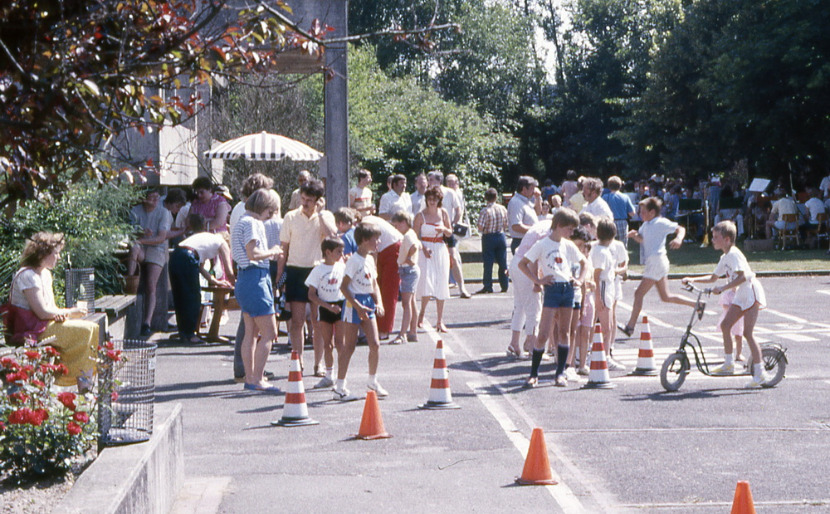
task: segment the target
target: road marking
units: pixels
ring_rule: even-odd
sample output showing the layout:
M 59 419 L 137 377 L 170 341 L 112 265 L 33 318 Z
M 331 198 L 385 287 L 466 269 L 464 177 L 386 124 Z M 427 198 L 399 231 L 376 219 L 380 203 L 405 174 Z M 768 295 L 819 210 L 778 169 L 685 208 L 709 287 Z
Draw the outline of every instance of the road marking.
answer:
M 696 508 L 711 509 L 715 507 L 727 509 L 734 504 L 731 502 L 696 502 L 694 503 L 663 503 L 641 504 L 624 504 L 617 506 L 626 509 L 638 509 L 647 510 L 660 509 L 673 510 L 680 509 L 687 510 L 691 508 Z M 830 505 L 830 499 L 822 499 L 818 500 L 771 501 L 754 501 L 753 506 L 770 507 L 801 506 L 811 507 L 824 506 Z
M 815 342 L 820 340 L 816 338 L 809 336 L 799 334 L 785 333 L 777 333 L 777 336 L 781 338 L 796 342 Z
M 830 295 L 830 290 L 816 290 L 816 292 L 823 294 Z
M 795 316 L 767 307 L 764 311 L 777 316 L 794 322 L 805 324 L 811 324 L 811 322 L 803 318 Z

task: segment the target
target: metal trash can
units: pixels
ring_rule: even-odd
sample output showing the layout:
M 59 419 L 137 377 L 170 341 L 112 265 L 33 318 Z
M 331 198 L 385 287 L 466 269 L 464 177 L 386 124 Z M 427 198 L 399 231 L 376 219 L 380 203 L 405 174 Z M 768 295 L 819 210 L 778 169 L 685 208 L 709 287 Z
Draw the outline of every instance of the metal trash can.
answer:
M 99 445 L 120 445 L 150 440 L 153 428 L 155 389 L 155 356 L 158 345 L 145 341 L 126 340 L 113 341 L 115 348 L 122 351 L 122 359 L 111 366 L 99 370 L 99 390 L 102 394 L 98 404 L 99 434 Z M 117 398 L 113 399 L 112 391 L 117 393 Z

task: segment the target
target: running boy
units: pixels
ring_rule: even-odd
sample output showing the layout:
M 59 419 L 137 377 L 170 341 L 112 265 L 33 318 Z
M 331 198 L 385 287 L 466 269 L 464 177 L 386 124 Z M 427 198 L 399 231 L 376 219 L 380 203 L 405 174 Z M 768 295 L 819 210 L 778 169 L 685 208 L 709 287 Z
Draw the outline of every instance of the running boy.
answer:
M 679 249 L 685 236 L 685 229 L 680 225 L 661 216 L 662 201 L 655 197 L 649 197 L 639 202 L 639 212 L 643 222 L 639 230 L 629 230 L 629 237 L 641 244 L 645 261 L 645 267 L 640 285 L 637 287 L 630 317 L 626 326 L 621 329 L 627 336 L 631 337 L 643 304 L 644 295 L 656 284 L 660 299 L 664 302 L 694 307 L 697 302 L 682 296 L 668 294 L 668 281 L 669 263 L 665 242 L 668 235 L 675 234 L 674 239 L 668 244 L 671 249 Z M 702 316 L 705 305 L 701 305 L 698 315 Z
M 391 216 L 391 224 L 404 236 L 398 254 L 398 271 L 400 278 L 399 290 L 403 309 L 400 332 L 396 338 L 390 344 L 400 344 L 406 342 L 417 342 L 417 324 L 415 292 L 420 274 L 417 263 L 421 242 L 412 228 L 413 215 L 406 211 L 399 211 Z
M 736 226 L 732 221 L 726 220 L 718 223 L 712 230 L 712 241 L 714 248 L 724 252 L 711 276 L 698 278 L 686 277 L 681 280 L 685 283 L 711 283 L 724 276 L 727 280 L 727 284 L 712 289 L 713 294 L 720 294 L 726 291 L 735 290 L 733 300 L 721 325 L 721 329 L 724 343 L 725 361 L 723 365 L 713 370 L 712 375 L 731 375 L 734 371 L 733 348 L 731 328 L 742 317 L 744 322 L 744 337 L 752 355 L 752 380 L 747 384 L 747 388 L 757 388 L 763 386 L 765 380 L 763 369 L 761 349 L 754 337 L 753 332 L 759 310 L 766 307 L 765 294 L 763 288 L 750 268 L 744 254 L 734 245 L 737 234 Z
M 616 225 L 611 219 L 603 217 L 599 219 L 596 230 L 598 241 L 591 250 L 590 255 L 591 263 L 594 269 L 594 282 L 596 286 L 595 300 L 596 314 L 600 324 L 605 350 L 608 369 L 612 371 L 625 371 L 625 366 L 611 358 L 611 351 L 614 341 L 613 325 L 614 321 L 614 312 L 617 300 L 616 289 L 616 274 L 617 262 L 609 247 L 616 237 Z
M 304 284 L 309 288 L 308 297 L 312 305 L 312 317 L 315 333 L 319 335 L 323 343 L 325 370 L 325 375 L 313 388 L 329 388 L 333 386 L 333 368 L 334 362 L 333 353 L 335 337 L 341 337 L 343 330 L 343 323 L 341 319 L 341 314 L 345 299 L 340 289 L 345 272 L 345 265 L 342 261 L 344 243 L 337 237 L 328 237 L 322 241 L 321 248 L 324 261 L 313 268 Z
M 368 364 L 369 372 L 368 389 L 375 391 L 380 398 L 389 394 L 378 382 L 376 376 L 379 358 L 379 341 L 376 317 L 383 314 L 381 295 L 377 282 L 377 271 L 374 259 L 371 254 L 376 253 L 381 232 L 379 228 L 373 224 L 362 222 L 355 228 L 355 239 L 358 245 L 358 251 L 346 262 L 345 273 L 340 289 L 346 300 L 346 305 L 342 312 L 342 319 L 344 323 L 343 337 L 338 339 L 338 376 L 334 391 L 334 399 L 342 401 L 358 400 L 357 396 L 352 395 L 346 387 L 346 376 L 351 357 L 354 351 L 358 334 L 358 328 L 362 328 L 366 336 L 369 349 Z
M 543 356 L 546 342 L 552 327 L 555 327 L 554 339 L 557 345 L 557 368 L 555 376 L 555 385 L 563 387 L 568 384 L 564 374 L 569 348 L 571 319 L 574 301 L 574 288 L 580 287 L 585 277 L 585 267 L 581 266 L 578 278 L 573 275 L 574 264 L 583 264 L 586 260 L 573 242 L 569 239 L 575 229 L 579 224 L 579 218 L 572 209 L 562 208 L 554 216 L 551 223 L 551 234 L 546 238 L 540 240 L 526 253 L 519 264 L 519 268 L 535 285 L 535 290 L 544 285 L 543 307 L 539 328 L 539 335 L 533 350 L 531 373 L 524 387 L 533 388 L 538 384 L 538 369 Z

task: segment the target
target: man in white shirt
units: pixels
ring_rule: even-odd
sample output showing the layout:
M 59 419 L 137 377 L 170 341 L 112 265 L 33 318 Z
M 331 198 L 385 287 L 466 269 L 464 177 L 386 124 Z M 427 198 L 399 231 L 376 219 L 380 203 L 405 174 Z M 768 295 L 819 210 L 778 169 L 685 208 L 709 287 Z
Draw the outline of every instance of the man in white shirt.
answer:
M 789 196 L 785 196 L 774 202 L 766 224 L 766 239 L 772 239 L 775 230 L 781 230 L 785 229 L 785 223 L 782 217 L 787 214 L 793 214 L 798 215 L 798 209 L 793 199 Z M 797 220 L 794 225 L 786 228 L 790 229 L 798 227 Z
M 538 216 L 535 209 L 533 199 L 533 195 L 538 183 L 533 177 L 527 176 L 520 176 L 517 185 L 516 192 L 510 200 L 507 207 L 508 213 L 508 219 L 509 235 L 512 239 L 511 244 L 511 251 L 514 255 L 517 249 L 528 229 L 538 222 Z
M 421 172 L 415 179 L 415 185 L 416 191 L 410 195 L 411 207 L 413 216 L 422 210 L 424 206 L 423 197 L 428 185 L 427 176 Z
M 428 173 L 427 178 L 429 187 L 439 186 L 443 193 L 442 207 L 447 211 L 452 227 L 455 227 L 461 219 L 463 212 L 455 192 L 451 189 L 442 185 L 444 177 L 440 171 L 432 171 Z M 461 258 L 457 246 L 457 239 L 455 234 L 445 238 L 450 255 L 451 273 L 459 287 L 461 298 L 471 298 L 471 294 L 466 290 L 461 265 Z
M 583 206 L 580 212 L 590 214 L 598 218 L 606 218 L 614 222 L 614 215 L 611 209 L 605 200 L 600 196 L 602 192 L 603 184 L 602 180 L 598 178 L 589 178 L 583 179 L 582 189 L 582 193 L 586 203 Z
M 388 222 L 394 214 L 400 211 L 410 212 L 412 208 L 412 203 L 409 193 L 405 192 L 407 183 L 405 175 L 397 174 L 391 177 L 391 189 L 381 197 L 378 215 Z

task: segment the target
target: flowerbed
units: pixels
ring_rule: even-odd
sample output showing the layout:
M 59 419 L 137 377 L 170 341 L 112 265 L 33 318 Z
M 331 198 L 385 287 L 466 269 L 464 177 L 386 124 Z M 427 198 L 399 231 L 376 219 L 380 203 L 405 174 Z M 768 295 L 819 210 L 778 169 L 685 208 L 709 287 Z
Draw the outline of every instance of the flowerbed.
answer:
M 112 384 L 101 388 L 97 392 L 75 393 L 54 385 L 55 379 L 67 372 L 66 367 L 58 362 L 58 352 L 50 346 L 17 348 L 0 359 L 0 377 L 3 383 L 3 393 L 0 397 L 0 465 L 7 483 L 17 484 L 65 474 L 91 449 L 98 435 L 96 407 L 102 395 L 117 395 L 112 390 Z M 114 367 L 122 361 L 121 351 L 114 348 L 110 341 L 99 348 L 97 363 L 99 371 Z

